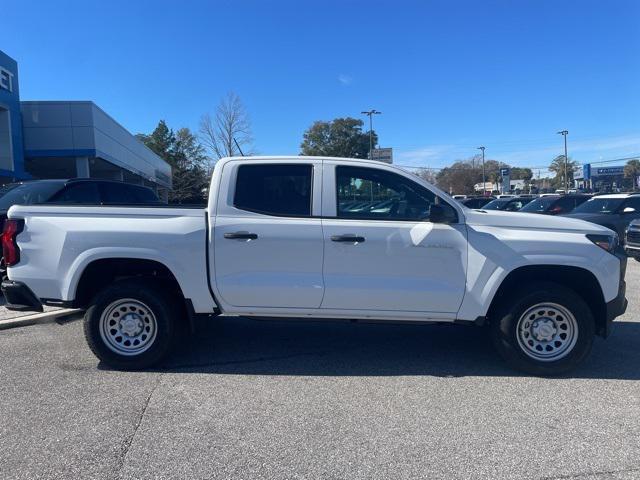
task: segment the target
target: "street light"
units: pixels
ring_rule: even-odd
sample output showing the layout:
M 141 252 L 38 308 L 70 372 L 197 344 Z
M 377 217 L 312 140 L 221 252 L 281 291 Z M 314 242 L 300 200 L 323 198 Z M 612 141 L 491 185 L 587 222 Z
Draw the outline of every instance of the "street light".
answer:
M 486 193 L 485 172 L 485 167 L 484 163 L 485 157 L 485 146 L 481 146 L 477 148 L 482 151 L 482 179 L 483 197 Z
M 369 131 L 370 142 L 369 159 L 372 159 L 373 141 L 373 132 L 372 121 L 373 115 L 383 113 L 374 109 L 372 109 L 368 111 L 363 111 L 360 113 L 366 115 L 369 117 L 370 125 L 370 133 Z
M 565 188 L 565 194 L 568 193 L 568 166 L 567 145 L 567 138 L 568 130 L 561 130 L 563 131 L 558 131 L 557 134 L 559 134 L 563 135 L 564 139 L 564 150 L 565 166 L 564 170 Z

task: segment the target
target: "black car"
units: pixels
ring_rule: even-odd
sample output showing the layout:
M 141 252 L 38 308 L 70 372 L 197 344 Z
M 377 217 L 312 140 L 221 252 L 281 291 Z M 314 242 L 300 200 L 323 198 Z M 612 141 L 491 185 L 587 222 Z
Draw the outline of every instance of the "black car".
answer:
M 624 241 L 625 232 L 631 221 L 640 218 L 640 194 L 627 193 L 625 194 L 612 194 L 596 196 L 576 209 L 567 216 L 584 220 L 604 226 L 618 233 L 621 242 Z
M 53 204 L 92 205 L 113 205 L 122 204 L 157 205 L 161 203 L 154 191 L 144 186 L 115 181 L 95 179 L 73 179 L 69 180 L 37 180 L 6 184 L 0 188 L 0 222 L 4 222 L 8 209 L 14 205 Z
M 504 198 L 498 198 L 488 203 L 482 207 L 485 210 L 518 211 L 533 200 L 533 197 L 508 197 Z
M 525 205 L 520 211 L 522 212 L 555 215 L 566 214 L 572 211 L 585 202 L 592 198 L 590 195 L 582 194 L 567 194 L 565 195 L 548 195 L 539 197 Z
M 473 209 L 477 209 L 481 208 L 488 203 L 495 199 L 495 197 L 489 196 L 482 197 L 473 197 L 462 200 L 459 202 L 468 208 Z

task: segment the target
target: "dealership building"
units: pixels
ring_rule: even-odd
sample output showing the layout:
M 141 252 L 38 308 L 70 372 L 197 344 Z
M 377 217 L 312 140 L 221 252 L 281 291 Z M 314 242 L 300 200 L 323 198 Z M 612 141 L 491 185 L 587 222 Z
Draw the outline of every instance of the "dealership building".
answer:
M 91 101 L 20 101 L 18 67 L 15 61 L 0 50 L 0 184 L 22 180 L 42 178 L 65 178 L 84 177 L 110 179 L 149 186 L 154 189 L 165 201 L 172 182 L 171 167 L 105 112 Z
M 628 190 L 640 185 L 640 177 L 636 178 L 627 178 L 624 173 L 624 165 L 616 166 L 607 165 L 605 166 L 600 166 L 589 164 L 579 165 L 574 175 L 575 183 L 578 188 L 592 188 L 593 190 L 602 192 L 615 191 L 618 189 Z

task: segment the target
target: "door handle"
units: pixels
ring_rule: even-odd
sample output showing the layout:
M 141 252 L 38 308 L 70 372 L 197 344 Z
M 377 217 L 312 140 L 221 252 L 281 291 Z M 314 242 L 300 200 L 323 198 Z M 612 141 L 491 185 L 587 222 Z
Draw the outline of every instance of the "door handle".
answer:
M 357 236 L 352 234 L 347 234 L 343 235 L 335 235 L 331 236 L 331 241 L 337 242 L 356 243 L 361 243 L 365 241 L 365 237 L 361 236 Z
M 244 232 L 234 232 L 232 233 L 225 233 L 224 236 L 225 239 L 237 239 L 252 240 L 256 240 L 258 237 L 258 235 L 254 233 Z

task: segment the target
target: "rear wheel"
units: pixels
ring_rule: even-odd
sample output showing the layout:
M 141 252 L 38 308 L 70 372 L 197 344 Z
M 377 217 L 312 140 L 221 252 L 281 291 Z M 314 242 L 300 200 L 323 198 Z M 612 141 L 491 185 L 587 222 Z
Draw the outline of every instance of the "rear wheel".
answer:
M 499 352 L 512 367 L 537 375 L 556 375 L 564 373 L 574 368 L 586 358 L 590 351 L 595 331 L 594 319 L 590 309 L 583 299 L 572 290 L 561 285 L 549 282 L 540 282 L 513 295 L 511 300 L 506 302 L 497 309 L 491 321 L 491 330 L 493 341 Z
M 120 369 L 139 369 L 151 367 L 161 361 L 169 351 L 173 335 L 178 299 L 154 280 L 129 279 L 112 284 L 95 297 L 85 315 L 84 330 L 89 347 L 99 359 L 110 366 Z

